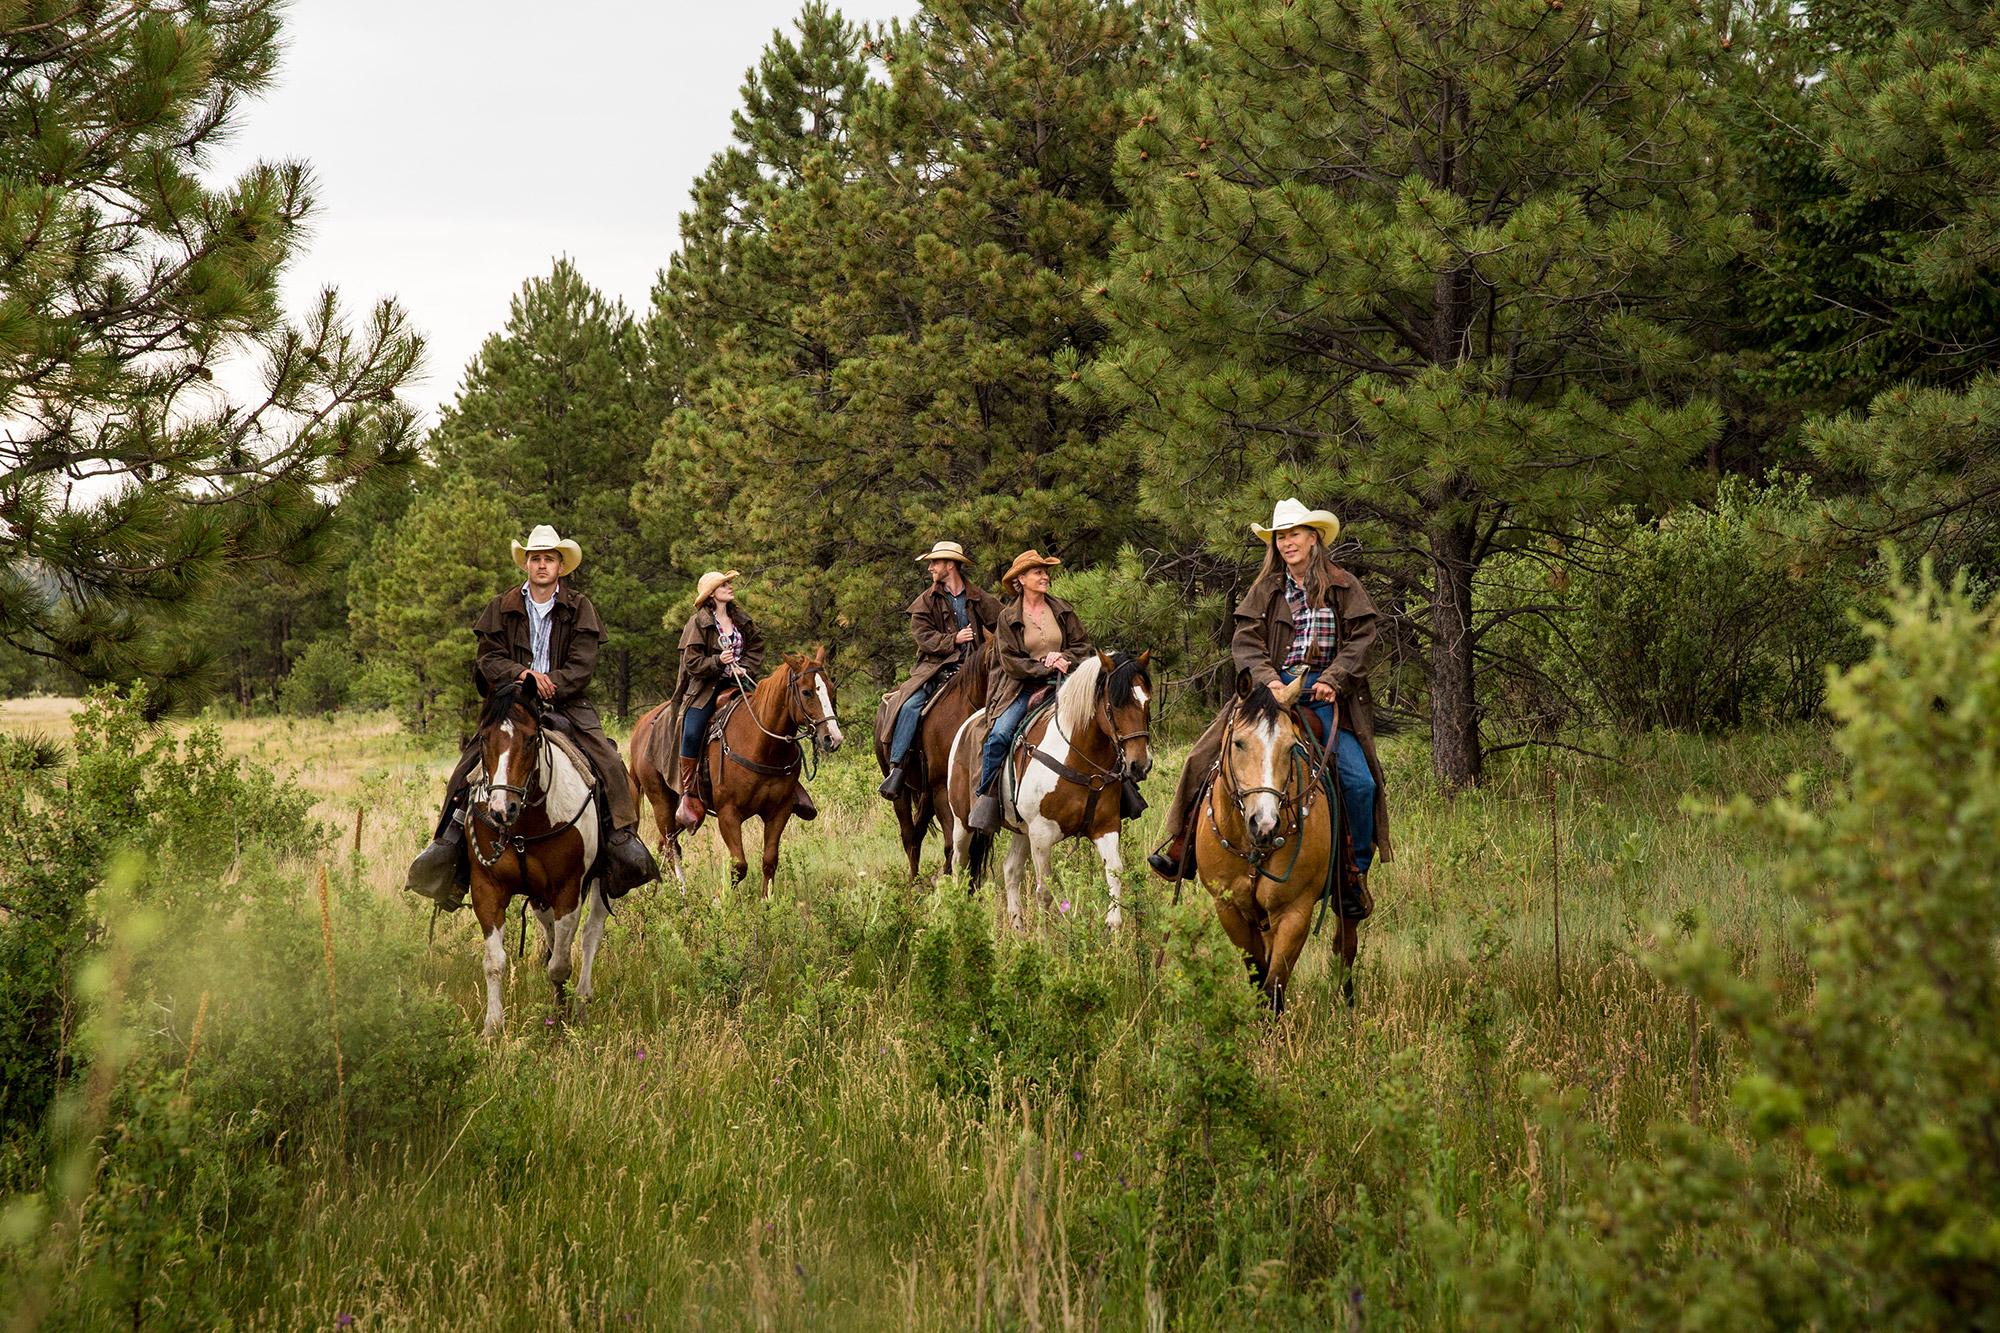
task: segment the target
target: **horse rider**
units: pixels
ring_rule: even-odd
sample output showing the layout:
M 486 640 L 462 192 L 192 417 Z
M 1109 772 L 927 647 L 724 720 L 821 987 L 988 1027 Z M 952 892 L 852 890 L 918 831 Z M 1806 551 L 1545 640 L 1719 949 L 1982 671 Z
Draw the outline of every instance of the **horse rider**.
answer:
M 734 584 L 741 571 L 708 571 L 698 579 L 695 605 L 680 639 L 680 664 L 670 712 L 678 721 L 678 758 L 678 786 L 682 797 L 675 816 L 681 829 L 697 828 L 707 813 L 698 791 L 698 775 L 714 710 L 721 692 L 733 685 L 747 699 L 755 690 L 762 672 L 764 640 L 752 617 L 735 601 Z M 795 814 L 807 820 L 818 814 L 802 784 L 795 788 Z
M 924 706 L 937 689 L 947 682 L 970 656 L 979 632 L 993 633 L 1001 611 L 999 600 L 965 579 L 966 556 L 960 543 L 939 540 L 929 552 L 915 558 L 928 566 L 931 583 L 906 609 L 919 656 L 914 670 L 901 688 L 888 750 L 890 768 L 878 792 L 891 800 L 904 788 L 908 755 L 919 734 Z
M 523 541 L 511 542 L 513 560 L 525 573 L 525 582 L 490 600 L 473 627 L 477 649 L 475 672 L 485 693 L 514 682 L 531 682 L 546 715 L 561 719 L 552 725 L 567 731 L 593 767 L 607 799 L 612 829 L 604 848 L 606 896 L 615 896 L 658 877 L 652 856 L 637 836 L 638 809 L 621 754 L 604 732 L 598 715 L 586 695 L 606 633 L 592 602 L 565 581 L 582 562 L 581 546 L 542 523 Z M 469 741 L 449 780 L 444 811 L 435 837 L 410 867 L 405 886 L 450 910 L 462 904 L 464 896 L 464 801 L 472 769 L 481 761 L 482 746 Z
M 982 751 L 980 776 L 967 824 L 972 830 L 990 834 L 1002 828 L 1003 816 L 995 785 L 1037 687 L 1059 680 L 1094 652 L 1082 622 L 1068 604 L 1049 595 L 1050 569 L 1061 565 L 1060 559 L 1031 549 L 1017 556 L 1002 579 L 1003 588 L 1017 595 L 1000 612 L 995 631 L 997 660 L 989 675 L 988 717 L 993 719 Z
M 1334 737 L 1334 756 L 1356 870 L 1352 890 L 1339 905 L 1343 918 L 1360 921 L 1373 911 L 1365 876 L 1378 851 L 1384 861 L 1390 859 L 1386 805 L 1374 738 L 1374 708 L 1366 664 L 1378 630 L 1376 607 L 1356 577 L 1335 563 L 1327 551 L 1340 532 L 1340 521 L 1327 510 L 1309 510 L 1294 497 L 1276 504 L 1269 526 L 1249 525 L 1267 547 L 1260 573 L 1235 609 L 1231 652 L 1235 667 L 1254 682 L 1274 689 L 1304 676 L 1303 702 Z M 1170 842 L 1148 857 L 1149 866 L 1171 882 L 1192 873 L 1192 815 L 1219 759 L 1227 709 L 1194 743 L 1165 816 Z

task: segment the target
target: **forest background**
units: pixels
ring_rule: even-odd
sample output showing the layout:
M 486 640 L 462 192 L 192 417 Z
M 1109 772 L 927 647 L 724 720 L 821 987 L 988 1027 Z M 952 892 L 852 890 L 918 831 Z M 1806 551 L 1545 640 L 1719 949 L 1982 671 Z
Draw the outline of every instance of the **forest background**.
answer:
M 527 278 L 434 427 L 403 402 L 423 341 L 396 305 L 283 312 L 278 284 L 313 215 L 310 167 L 280 162 L 207 183 L 204 156 L 273 76 L 284 14 L 266 0 L 0 1 L 0 364 L 8 458 L 0 486 L 0 694 L 97 692 L 62 736 L 0 736 L 0 1000 L 0 1264 L 19 1322 L 324 1322 L 362 1287 L 388 1323 L 485 1315 L 477 1286 L 399 1265 L 432 1233 L 528 1196 L 546 1238 L 594 1228 L 588 1277 L 515 1253 L 586 1327 L 669 1294 L 740 1318 L 1008 1324 L 1456 1323 L 1990 1326 L 2000 1298 L 1993 782 L 2000 682 L 1996 277 L 2000 272 L 2000 17 L 1974 6 L 1602 0 L 933 0 L 909 22 L 859 29 L 815 2 L 764 51 L 644 310 L 605 300 L 569 262 Z M 1246 526 L 1291 494 L 1343 517 L 1340 549 L 1386 613 L 1375 676 L 1412 837 L 1359 1020 L 1312 1008 L 1274 1035 L 1199 915 L 1153 903 L 1136 945 L 1079 932 L 996 938 L 958 894 L 892 891 L 862 758 L 835 767 L 829 826 L 871 835 L 794 868 L 824 909 L 651 897 L 633 911 L 623 1033 L 479 1052 L 445 994 L 457 975 L 388 893 L 436 783 L 362 780 L 349 859 L 301 916 L 300 868 L 332 845 L 296 786 L 152 722 L 212 704 L 271 735 L 447 755 L 470 720 L 469 621 L 509 580 L 506 539 L 551 520 L 588 553 L 577 578 L 610 630 L 595 698 L 620 723 L 667 692 L 695 577 L 725 567 L 778 647 L 828 643 L 853 717 L 903 668 L 919 550 L 955 537 L 986 584 L 1025 546 L 1062 555 L 1059 584 L 1103 644 L 1154 651 L 1169 738 L 1191 734 L 1227 689 L 1227 614 L 1263 555 Z M 649 1135 L 697 1221 L 656 1235 L 624 1227 L 647 1192 L 580 1222 L 558 1209 L 586 1124 L 596 1147 Z M 1596 957 L 1570 989 L 1524 894 L 1557 811 L 1590 841 Z M 668 1044 L 732 1097 L 655 1122 L 639 1063 Z M 1724 828 L 1691 813 L 1745 789 L 1778 803 Z M 722 1160 L 753 1162 L 770 1192 L 733 1193 Z M 363 856 L 368 811 L 402 821 Z M 390 709 L 399 740 L 354 714 Z

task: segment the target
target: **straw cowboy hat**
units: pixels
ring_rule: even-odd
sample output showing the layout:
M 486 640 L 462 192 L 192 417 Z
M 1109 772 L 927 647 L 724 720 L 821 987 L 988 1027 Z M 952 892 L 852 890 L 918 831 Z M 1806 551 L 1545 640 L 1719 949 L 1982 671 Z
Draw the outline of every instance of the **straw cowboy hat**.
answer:
M 917 563 L 927 563 L 932 560 L 943 559 L 956 561 L 962 566 L 970 565 L 968 559 L 961 545 L 957 542 L 940 540 L 936 543 L 931 551 L 915 558 Z
M 698 581 L 695 605 L 698 607 L 708 602 L 714 592 L 723 585 L 732 582 L 741 575 L 738 570 L 721 571 L 711 570 L 703 574 Z
M 1249 528 L 1260 539 L 1269 544 L 1276 533 L 1297 527 L 1309 527 L 1318 532 L 1324 545 L 1332 546 L 1342 528 L 1339 519 L 1329 512 L 1317 509 L 1309 510 L 1296 498 L 1286 498 L 1275 505 L 1269 527 L 1251 523 Z
M 1059 558 L 1052 556 L 1043 556 L 1034 548 L 1017 555 L 1002 579 L 1002 585 L 1012 591 L 1019 591 L 1017 580 L 1024 574 L 1038 568 L 1051 568 L 1060 566 L 1062 562 Z
M 525 569 L 528 554 L 539 551 L 555 551 L 562 555 L 560 574 L 566 577 L 580 565 L 582 558 L 581 547 L 573 540 L 560 538 L 552 525 L 542 524 L 535 527 L 525 543 L 517 540 L 511 543 L 513 559 L 517 565 Z

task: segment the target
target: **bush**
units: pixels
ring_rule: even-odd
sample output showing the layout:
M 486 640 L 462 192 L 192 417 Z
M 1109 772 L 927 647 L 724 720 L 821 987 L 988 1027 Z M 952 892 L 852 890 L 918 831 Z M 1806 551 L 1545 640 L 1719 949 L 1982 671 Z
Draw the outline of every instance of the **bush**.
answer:
M 349 700 L 358 666 L 357 660 L 342 638 L 329 637 L 315 640 L 298 656 L 279 688 L 279 703 L 283 711 L 293 716 L 322 715 L 343 707 Z

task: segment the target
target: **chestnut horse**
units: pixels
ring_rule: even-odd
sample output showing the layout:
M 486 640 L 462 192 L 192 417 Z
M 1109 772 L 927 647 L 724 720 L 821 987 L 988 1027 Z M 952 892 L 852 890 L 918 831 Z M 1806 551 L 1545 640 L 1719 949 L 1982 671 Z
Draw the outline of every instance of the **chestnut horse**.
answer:
M 778 863 L 780 838 L 794 808 L 794 794 L 800 783 L 808 741 L 814 755 L 838 749 L 844 739 L 837 719 L 834 686 L 826 667 L 826 650 L 822 645 L 812 657 L 790 654 L 749 693 L 719 704 L 704 753 L 716 824 L 731 857 L 731 886 L 741 883 L 749 871 L 742 840 L 742 822 L 753 815 L 763 820 L 763 891 L 768 898 Z M 678 754 L 677 739 L 664 733 L 668 704 L 644 714 L 632 735 L 630 768 L 637 790 L 652 804 L 664 855 L 680 878 L 679 828 L 675 821 L 676 794 L 671 791 L 662 764 Z
M 593 994 L 592 967 L 610 912 L 600 884 L 593 879 L 588 889 L 588 919 L 583 921 L 586 893 L 583 881 L 601 846 L 598 812 L 587 773 L 566 751 L 545 739 L 541 702 L 532 687 L 516 682 L 498 688 L 487 698 L 476 735 L 484 760 L 468 796 L 466 828 L 471 876 L 471 901 L 483 938 L 487 1000 L 483 1036 L 494 1038 L 505 1028 L 500 986 L 505 968 L 504 917 L 512 898 L 525 895 L 531 904 L 546 947 L 546 971 L 560 1002 L 571 973 L 571 948 L 582 922 L 582 965 L 574 1006 L 579 1015 Z
M 1327 890 L 1339 840 L 1339 802 L 1327 795 L 1326 774 L 1333 761 L 1296 708 L 1301 682 L 1295 681 L 1274 692 L 1264 685 L 1249 686 L 1228 705 L 1230 711 L 1215 773 L 1195 811 L 1196 874 L 1214 898 L 1217 915 L 1276 1014 L 1282 1014 L 1291 976 L 1311 929 L 1314 910 Z M 1353 1004 L 1353 967 L 1358 951 L 1358 922 L 1338 920 L 1345 1000 Z
M 1058 686 L 1054 706 L 1020 728 L 1007 764 L 1015 779 L 1010 792 L 1006 773 L 999 780 L 1007 829 L 1016 833 L 1003 868 L 1009 921 L 1018 928 L 1022 921 L 1019 891 L 1026 863 L 1032 858 L 1037 889 L 1045 898 L 1053 845 L 1067 838 L 1088 837 L 1102 858 L 1111 904 L 1104 921 L 1114 929 L 1123 923 L 1120 838 L 1128 788 L 1136 800 L 1136 784 L 1151 771 L 1149 650 L 1139 655 L 1100 653 L 1079 663 Z M 951 746 L 948 798 L 958 862 L 966 867 L 974 887 L 981 881 L 994 836 L 973 832 L 967 825 L 979 768 L 982 709 L 960 726 Z
M 943 848 L 942 877 L 948 877 L 955 867 L 954 824 L 948 792 L 951 744 L 965 719 L 985 705 L 994 652 L 992 635 L 981 632 L 973 651 L 950 679 L 939 686 L 923 717 L 914 753 L 921 756 L 921 775 L 914 773 L 893 801 L 912 878 L 919 876 L 922 847 L 934 817 L 940 825 Z M 894 718 L 879 718 L 876 730 L 876 757 L 885 776 L 889 767 L 887 743 Z

